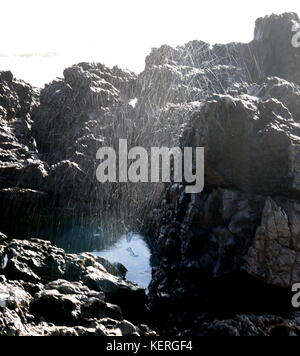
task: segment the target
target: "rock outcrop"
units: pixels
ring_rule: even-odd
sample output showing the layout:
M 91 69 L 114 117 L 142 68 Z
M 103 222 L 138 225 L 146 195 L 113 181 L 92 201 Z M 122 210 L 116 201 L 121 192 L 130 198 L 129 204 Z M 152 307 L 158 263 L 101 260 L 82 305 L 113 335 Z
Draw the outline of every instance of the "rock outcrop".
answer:
M 46 179 L 48 166 L 39 158 L 36 143 L 31 131 L 32 121 L 32 112 L 39 102 L 39 92 L 24 82 L 14 78 L 11 72 L 0 72 L 0 206 L 1 216 L 0 225 L 8 232 L 12 229 L 15 233 L 21 225 L 26 226 L 27 229 L 34 227 L 35 223 L 31 213 L 41 210 L 48 198 L 46 193 L 42 191 L 45 179 Z M 19 220 L 19 224 L 15 223 Z
M 20 238 L 27 236 L 39 236 L 39 232 L 49 226 L 53 225 L 53 236 L 55 240 L 55 226 L 61 225 L 61 221 L 83 220 L 87 217 L 93 216 L 100 221 L 98 225 L 106 220 L 104 210 L 109 210 L 111 215 L 118 203 L 118 198 L 122 191 L 115 185 L 105 187 L 97 182 L 95 173 L 97 167 L 96 152 L 102 146 L 116 146 L 120 137 L 128 138 L 133 132 L 133 107 L 129 104 L 136 94 L 136 75 L 128 71 L 123 71 L 117 68 L 110 69 L 100 64 L 81 63 L 65 70 L 63 79 L 56 80 L 40 91 L 21 81 L 16 80 L 10 72 L 0 72 L 0 208 L 3 213 L 0 223 L 0 228 L 9 235 Z M 94 246 L 99 245 L 100 241 L 93 241 Z M 108 202 L 115 207 L 110 208 Z
M 295 34 L 295 28 L 298 29 L 299 19 L 298 14 L 292 13 L 287 13 L 280 15 L 273 15 L 257 19 L 255 28 L 254 39 L 250 46 L 255 57 L 255 65 L 256 65 L 261 78 L 276 76 L 287 80 L 293 83 L 300 84 L 299 63 L 300 57 L 299 48 L 292 45 L 292 40 Z
M 291 45 L 293 23 L 300 20 L 295 14 L 278 15 L 257 20 L 254 41 L 249 44 L 250 51 L 259 69 L 256 73 L 247 53 L 242 67 L 240 61 L 235 62 L 244 76 L 246 67 L 249 75 L 224 88 L 223 93 L 207 94 L 192 104 L 183 102 L 180 109 L 185 118 L 180 139 L 180 147 L 205 147 L 205 189 L 201 194 L 189 195 L 184 192 L 184 186 L 176 185 L 169 187 L 160 209 L 153 210 L 148 227 L 158 251 L 160 266 L 154 270 L 150 291 L 153 312 L 164 321 L 163 332 L 176 324 L 173 333 L 187 332 L 193 335 L 225 334 L 250 335 L 251 324 L 255 325 L 253 331 L 255 335 L 274 333 L 266 326 L 269 322 L 282 325 L 282 333 L 298 334 L 299 323 L 293 312 L 291 304 L 291 286 L 300 281 L 299 252 L 300 231 L 299 210 L 300 197 L 299 192 L 300 129 L 299 122 L 299 50 Z M 165 60 L 174 61 L 174 55 L 161 48 Z M 260 315 L 269 313 L 278 317 L 264 317 Z M 196 314 L 200 321 L 195 323 Z M 282 321 L 287 317 L 291 321 Z
M 147 327 L 141 323 L 148 318 L 146 311 L 146 298 L 144 290 L 121 277 L 124 269 L 117 265 L 113 265 L 102 258 L 97 258 L 90 254 L 68 255 L 61 249 L 52 246 L 50 242 L 39 240 L 11 240 L 3 237 L 0 247 L 0 336 L 32 336 L 36 335 L 55 336 L 127 336 L 156 335 Z M 132 322 L 142 324 L 136 327 Z M 109 273 L 108 269 L 115 274 Z
M 133 73 L 122 71 L 115 67 L 111 70 L 100 64 L 94 64 L 82 63 L 64 70 L 64 79 L 58 80 L 51 83 L 42 90 L 40 99 L 41 103 L 33 115 L 34 123 L 33 128 L 33 132 L 36 138 L 40 153 L 44 155 L 46 161 L 53 164 L 69 159 L 77 153 L 77 146 L 84 146 L 85 141 L 94 139 L 98 149 L 99 145 L 102 141 L 93 135 L 100 134 L 100 131 L 89 131 L 88 126 L 92 130 L 92 125 L 97 126 L 98 122 L 102 120 L 111 107 L 118 106 L 129 101 L 135 97 L 135 85 L 136 77 Z M 85 129 L 85 135 L 81 132 Z M 94 150 L 92 155 L 95 156 Z

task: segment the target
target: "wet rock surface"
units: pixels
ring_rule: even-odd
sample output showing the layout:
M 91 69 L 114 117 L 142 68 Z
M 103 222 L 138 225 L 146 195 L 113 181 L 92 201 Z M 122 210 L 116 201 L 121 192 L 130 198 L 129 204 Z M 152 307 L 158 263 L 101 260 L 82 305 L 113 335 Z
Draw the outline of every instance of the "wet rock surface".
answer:
M 62 250 L 53 246 L 50 242 L 38 240 L 25 240 L 25 241 L 5 239 L 1 244 L 0 255 L 5 257 L 5 263 L 1 264 L 0 273 L 0 335 L 9 336 L 43 335 L 52 336 L 131 336 L 156 335 L 146 326 L 137 326 L 147 320 L 145 291 L 139 287 L 118 276 L 110 274 L 103 265 L 112 270 L 116 271 L 116 266 L 112 265 L 103 258 L 99 259 L 90 254 L 68 255 Z

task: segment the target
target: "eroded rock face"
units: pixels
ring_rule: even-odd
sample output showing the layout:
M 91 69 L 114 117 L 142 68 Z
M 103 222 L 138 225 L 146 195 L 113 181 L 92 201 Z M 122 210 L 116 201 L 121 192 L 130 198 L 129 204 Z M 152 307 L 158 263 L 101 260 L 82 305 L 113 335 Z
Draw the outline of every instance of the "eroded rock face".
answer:
M 31 188 L 37 189 L 41 184 L 46 172 L 42 162 L 37 157 L 37 150 L 30 130 L 32 122 L 31 115 L 33 108 L 37 106 L 38 102 L 38 92 L 25 82 L 16 80 L 10 72 L 0 72 L 0 169 L 0 188 L 14 187 Z
M 38 94 L 31 86 L 22 81 L 16 80 L 13 75 L 10 71 L 1 71 L 0 76 L 1 85 L 0 104 L 2 112 L 6 112 L 7 119 L 11 119 L 17 117 L 24 117 L 31 113 L 32 109 L 36 105 L 36 101 Z
M 100 120 L 110 108 L 134 98 L 135 92 L 135 77 L 134 73 L 122 71 L 116 67 L 111 70 L 100 64 L 95 64 L 81 63 L 77 65 L 69 68 L 64 71 L 64 79 L 52 82 L 44 88 L 41 93 L 41 104 L 35 112 L 33 129 L 40 152 L 45 154 L 45 160 L 54 164 L 68 159 L 75 154 L 76 148 L 74 145 L 77 140 L 84 136 L 79 133 L 85 126 L 86 122 Z M 97 137 L 94 138 L 97 144 Z M 98 134 L 97 130 L 94 134 Z
M 139 75 L 137 84 L 141 91 L 139 100 L 137 106 L 138 111 L 152 115 L 159 110 L 164 108 L 168 104 L 180 104 L 205 100 L 204 99 L 213 93 L 222 93 L 236 83 L 251 81 L 247 69 L 247 53 L 249 50 L 246 45 L 238 43 L 234 43 L 226 45 L 216 45 L 210 48 L 209 44 L 199 41 L 191 41 L 185 45 L 174 48 L 167 46 L 163 46 L 158 49 L 153 49 L 151 53 L 146 59 L 146 66 L 144 71 Z
M 24 241 L 4 239 L 1 243 L 0 256 L 6 255 L 6 262 L 0 265 L 0 335 L 13 336 L 37 335 L 76 336 L 125 336 L 156 335 L 147 326 L 138 327 L 123 318 L 128 319 L 136 323 L 146 320 L 145 309 L 146 298 L 144 290 L 120 277 L 117 267 L 102 258 L 97 258 L 90 254 L 68 255 L 64 251 L 53 246 L 49 242 L 37 240 Z M 106 269 L 113 271 L 115 275 L 110 274 Z M 118 305 L 112 303 L 118 301 Z
M 257 278 L 262 279 L 270 284 L 288 288 L 294 284 L 299 283 L 300 269 L 300 257 L 299 253 L 300 235 L 300 206 L 298 201 L 290 201 L 284 202 L 283 206 L 268 198 L 265 203 L 261 223 L 256 231 L 253 244 L 249 250 L 246 259 L 246 263 L 245 270 L 250 274 Z
M 275 98 L 267 98 L 265 88 L 271 83 L 287 88 L 286 82 L 272 77 L 267 83 L 243 86 L 242 93 L 234 91 L 226 95 L 217 95 L 195 109 L 190 110 L 190 118 L 184 129 L 181 140 L 182 146 L 205 147 L 205 191 L 199 195 L 188 195 L 184 193 L 184 187 L 174 185 L 169 190 L 161 209 L 154 212 L 150 225 L 161 260 L 161 266 L 155 271 L 150 290 L 153 297 L 154 310 L 158 305 L 176 305 L 177 309 L 192 315 L 192 311 L 187 309 L 186 304 L 192 304 L 199 313 L 213 310 L 215 303 L 222 314 L 226 309 L 244 311 L 243 306 L 254 313 L 268 307 L 268 299 L 277 294 L 279 303 L 289 309 L 291 304 L 287 292 L 293 284 L 299 282 L 300 271 L 299 264 L 299 190 L 299 125 L 289 110 L 287 96 L 282 96 L 284 103 Z M 213 297 L 217 290 L 226 284 L 228 288 L 221 304 Z M 246 294 L 259 289 L 267 298 L 248 300 Z M 295 107 L 299 98 L 295 95 L 291 105 Z M 276 305 L 269 312 L 276 312 Z M 174 313 L 169 310 L 167 314 Z
M 292 39 L 295 33 L 294 29 L 296 24 L 299 24 L 299 16 L 294 13 L 286 13 L 281 15 L 273 15 L 264 17 L 257 20 L 255 29 L 254 40 L 251 44 L 257 61 L 256 65 L 259 69 L 261 77 L 272 76 L 276 76 L 298 84 L 300 84 L 300 76 L 299 67 L 300 53 L 299 48 L 292 46 Z
M 63 79 L 55 81 L 48 85 L 40 92 L 24 82 L 16 80 L 10 72 L 1 72 L 0 77 L 0 205 L 4 217 L 0 224 L 1 230 L 20 239 L 27 234 L 35 236 L 43 226 L 55 225 L 60 220 L 75 219 L 79 216 L 96 215 L 104 203 L 111 199 L 112 192 L 116 188 L 106 189 L 97 182 L 95 173 L 97 168 L 96 153 L 102 145 L 114 146 L 123 131 L 125 139 L 131 133 L 134 125 L 131 121 L 133 108 L 129 103 L 136 95 L 136 77 L 133 73 L 116 68 L 110 69 L 100 64 L 81 63 L 65 70 Z M 18 226 L 13 222 L 19 221 Z
M 290 287 L 300 279 L 299 256 L 300 227 L 299 214 L 299 149 L 300 145 L 299 108 L 299 50 L 291 45 L 293 23 L 300 20 L 293 13 L 258 19 L 254 41 L 249 44 L 253 58 L 244 53 L 244 62 L 237 60 L 236 64 L 244 74 L 247 69 L 249 76 L 245 79 L 241 76 L 228 86 L 224 86 L 224 91 L 211 95 L 207 93 L 192 104 L 182 101 L 182 105 L 175 104 L 184 120 L 182 124 L 181 147 L 205 147 L 205 189 L 201 194 L 189 195 L 184 193 L 184 186 L 172 185 L 168 190 L 160 208 L 153 211 L 148 227 L 156 245 L 161 265 L 154 270 L 150 291 L 152 310 L 164 324 L 164 331 L 178 325 L 173 330 L 174 334 L 187 330 L 194 335 L 224 334 L 228 335 L 273 334 L 266 325 L 270 322 L 270 317 L 260 319 L 256 314 L 276 313 L 293 318 L 290 313 L 291 306 Z M 162 49 L 154 54 L 157 61 L 148 59 L 152 63 L 174 63 L 180 59 L 179 50 Z M 297 317 L 288 327 L 282 318 L 273 333 L 297 334 Z M 174 104 L 164 104 L 163 115 L 171 115 Z M 253 316 L 242 316 L 246 313 L 253 313 Z M 166 101 L 177 102 L 170 97 Z
M 45 178 L 47 177 L 47 165 L 40 159 L 34 138 L 31 132 L 32 120 L 31 115 L 33 110 L 38 104 L 38 98 L 39 92 L 26 83 L 15 79 L 11 72 L 0 72 L 0 205 L 1 215 L 0 226 L 8 232 L 14 231 L 16 234 L 20 226 L 25 226 L 34 225 L 32 211 L 38 212 L 43 206 L 48 197 L 42 192 Z M 15 221 L 20 221 L 20 224 L 16 224 Z
M 288 109 L 283 103 L 276 99 L 262 99 L 249 95 L 252 91 L 251 85 L 247 92 L 241 95 L 235 96 L 226 95 L 216 96 L 211 100 L 207 101 L 193 116 L 183 136 L 182 146 L 205 147 L 206 179 L 206 185 L 214 187 L 233 187 L 253 194 L 279 194 L 294 197 L 299 196 L 297 189 L 298 173 L 297 169 L 298 149 L 300 145 L 300 128 Z
M 254 240 L 255 250 L 261 250 L 261 257 L 256 256 L 256 263 L 251 259 L 249 270 L 256 269 L 260 271 L 257 276 L 269 283 L 287 288 L 297 280 L 299 273 L 296 260 L 299 238 L 298 204 L 299 194 L 298 188 L 300 133 L 298 124 L 287 107 L 277 99 L 267 99 L 263 92 L 268 84 L 262 84 L 260 91 L 255 84 L 255 93 L 260 93 L 262 97 L 250 95 L 254 90 L 251 84 L 243 94 L 227 95 L 217 95 L 204 104 L 189 110 L 190 117 L 181 137 L 182 146 L 205 147 L 205 183 L 207 191 L 214 189 L 214 193 L 204 193 L 200 196 L 190 197 L 181 192 L 179 188 L 175 186 L 169 190 L 164 207 L 165 211 L 161 220 L 163 224 L 160 231 L 156 231 L 156 236 L 164 235 L 171 244 L 176 244 L 170 237 L 187 231 L 187 236 L 195 236 L 193 239 L 208 240 L 206 249 L 213 246 L 213 242 L 207 231 L 207 216 L 211 217 L 210 228 L 218 230 L 219 223 L 228 229 L 222 232 L 222 239 L 231 244 L 237 238 L 241 244 L 241 229 L 239 219 L 244 223 L 243 229 L 248 230 L 248 235 L 242 237 L 242 241 L 249 247 Z M 170 228 L 171 232 L 175 225 L 167 217 L 167 224 L 164 216 L 169 216 L 169 208 L 174 219 L 174 212 L 180 215 L 180 222 L 176 216 L 177 230 L 170 236 L 164 232 Z M 223 214 L 223 210 L 228 208 L 229 203 L 239 209 L 234 222 L 230 221 L 231 215 Z M 193 246 L 186 237 L 181 237 L 181 255 L 185 255 L 183 246 L 188 246 L 193 251 Z M 285 82 L 275 79 L 268 79 L 268 83 L 274 81 L 279 88 L 281 83 L 286 87 Z M 273 258 L 267 253 L 263 241 L 273 250 Z M 261 267 L 262 259 L 269 260 L 269 266 Z M 282 255 L 285 262 L 276 263 L 276 258 Z M 238 257 L 236 250 L 228 261 Z M 244 246 L 241 256 L 247 253 L 247 246 Z M 216 268 L 219 264 L 211 259 L 211 264 Z M 286 274 L 285 279 L 277 275 L 281 272 Z M 271 265 L 277 269 L 277 273 L 271 270 Z M 287 250 L 278 248 L 282 244 Z M 197 252 L 197 259 L 201 256 L 201 252 Z M 278 243 L 277 249 L 271 242 Z M 267 197 L 274 196 L 275 201 Z M 217 256 L 219 247 L 215 252 Z M 188 200 L 190 205 L 185 205 Z M 222 187 L 221 191 L 216 187 Z

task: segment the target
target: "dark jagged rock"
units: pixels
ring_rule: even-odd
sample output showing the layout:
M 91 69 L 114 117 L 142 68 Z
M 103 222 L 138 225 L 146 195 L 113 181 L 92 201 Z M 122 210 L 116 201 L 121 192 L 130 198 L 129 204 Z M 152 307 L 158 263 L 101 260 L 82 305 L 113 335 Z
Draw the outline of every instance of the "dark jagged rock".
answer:
M 256 95 L 265 100 L 272 99 L 276 99 L 282 103 L 289 110 L 292 115 L 295 122 L 299 123 L 300 119 L 300 114 L 299 116 L 300 108 L 300 87 L 296 84 L 277 77 L 269 77 L 261 86 L 253 86 L 250 90 L 256 93 Z
M 51 198 L 51 209 L 60 209 L 58 214 L 63 220 L 65 212 L 67 218 L 74 219 L 78 216 L 99 216 L 99 211 L 112 210 L 119 204 L 118 197 L 122 195 L 122 189 L 126 192 L 120 185 L 115 184 L 103 186 L 96 179 L 96 168 L 99 163 L 96 159 L 96 153 L 101 146 L 111 146 L 117 149 L 120 138 L 127 138 L 130 142 L 133 137 L 135 128 L 133 107 L 129 104 L 136 94 L 136 76 L 128 71 L 123 71 L 116 67 L 110 69 L 100 64 L 81 63 L 64 71 L 64 78 L 51 83 L 42 90 L 39 105 L 32 115 L 34 121 L 32 131 L 36 139 L 40 157 L 50 165 L 43 189 Z M 99 220 L 103 221 L 104 217 L 100 215 Z
M 145 291 L 122 278 L 108 273 L 106 267 L 116 273 L 116 267 L 104 259 L 97 258 L 90 254 L 68 255 L 62 250 L 52 246 L 50 242 L 32 239 L 27 241 L 10 240 L 3 237 L 0 247 L 0 335 L 55 335 L 92 335 L 97 336 L 114 335 L 118 336 L 141 335 L 156 335 L 148 328 L 140 328 L 123 319 L 125 317 L 136 322 L 145 320 Z M 120 306 L 111 303 L 112 300 L 118 300 Z M 6 256 L 3 264 L 2 256 Z
M 47 199 L 42 191 L 44 181 L 47 176 L 47 165 L 40 160 L 34 138 L 31 132 L 32 121 L 31 116 L 33 110 L 38 104 L 38 91 L 22 81 L 16 80 L 10 72 L 0 72 L 0 198 L 0 203 L 1 217 L 0 222 L 1 228 L 7 232 L 13 232 L 17 234 L 21 225 L 33 228 L 34 224 L 32 213 L 40 210 Z M 19 224 L 15 223 L 19 220 Z
M 248 316 L 240 315 L 230 320 L 217 320 L 210 323 L 206 323 L 202 325 L 199 331 L 199 336 L 211 336 L 209 337 L 218 336 L 241 336 L 245 337 L 262 336 L 282 337 L 291 336 L 299 336 L 300 329 L 299 328 L 299 315 L 295 315 L 292 321 L 282 319 L 284 318 L 269 316 L 256 316 L 252 315 Z
M 38 93 L 30 86 L 24 82 L 15 80 L 10 72 L 0 72 L 0 173 L 0 188 L 10 188 L 14 187 L 38 189 L 47 173 L 43 164 L 38 158 L 34 140 L 30 130 L 32 122 L 31 117 L 32 110 L 38 104 Z
M 79 63 L 78 65 L 68 68 L 64 72 L 64 80 L 55 81 L 45 87 L 41 93 L 41 104 L 35 112 L 33 117 L 34 121 L 33 130 L 40 152 L 45 155 L 45 160 L 54 163 L 68 159 L 75 153 L 74 144 L 77 140 L 81 138 L 80 132 L 88 121 L 102 118 L 102 117 L 111 107 L 134 98 L 134 91 L 135 77 L 133 73 L 122 71 L 116 67 L 111 70 L 100 64 Z
M 1 72 L 0 81 L 1 88 L 0 133 L 0 204 L 5 215 L 0 224 L 2 231 L 20 238 L 28 234 L 37 236 L 40 230 L 50 225 L 59 225 L 61 220 L 71 220 L 81 216 L 98 215 L 99 207 L 103 206 L 103 201 L 110 201 L 115 187 L 106 190 L 96 181 L 96 152 L 103 145 L 116 145 L 119 135 L 124 131 L 124 138 L 131 134 L 133 125 L 131 121 L 133 108 L 128 103 L 136 94 L 136 76 L 128 71 L 122 71 L 116 67 L 110 69 L 100 64 L 81 63 L 66 69 L 64 73 L 65 79 L 58 80 L 45 87 L 38 98 L 38 92 L 27 84 L 16 80 L 10 72 Z M 17 218 L 20 224 L 14 224 Z
M 300 53 L 299 48 L 292 46 L 292 39 L 295 33 L 293 29 L 300 21 L 299 16 L 294 13 L 283 13 L 285 14 L 267 16 L 263 18 L 259 18 L 256 22 L 254 41 L 250 44 L 256 60 L 256 64 L 260 77 L 266 77 L 277 76 L 300 85 L 300 73 L 299 69 Z
M 146 58 L 146 69 L 138 76 L 138 85 L 141 91 L 137 109 L 142 112 L 146 111 L 151 115 L 169 103 L 180 104 L 191 102 L 200 101 L 212 93 L 222 93 L 234 84 L 251 80 L 244 63 L 238 63 L 239 59 L 244 58 L 242 52 L 247 49 L 247 45 L 237 44 L 232 44 L 221 46 L 216 45 L 211 50 L 208 44 L 199 41 L 195 41 L 183 46 L 175 48 L 164 46 L 159 49 L 154 49 L 150 55 Z
M 7 120 L 17 117 L 26 117 L 31 113 L 33 108 L 37 103 L 38 96 L 38 92 L 35 90 L 28 84 L 22 81 L 15 79 L 13 75 L 9 70 L 4 72 L 0 72 L 0 105 L 5 111 L 7 115 Z
M 205 103 L 193 117 L 184 133 L 182 146 L 205 147 L 206 181 L 207 187 L 233 187 L 249 193 L 270 195 L 274 194 L 289 195 L 294 197 L 299 196 L 297 171 L 294 162 L 298 155 L 298 147 L 300 147 L 300 127 L 294 120 L 288 108 L 281 102 L 275 99 L 262 100 L 250 95 L 251 88 L 248 93 L 234 97 L 227 95 L 216 96 Z
M 242 45 L 235 44 L 236 54 L 231 53 L 230 58 L 237 58 L 236 65 L 247 78 L 234 79 L 235 83 L 224 87 L 223 91 L 211 95 L 209 91 L 194 103 L 188 103 L 193 100 L 186 95 L 187 102 L 176 103 L 178 116 L 185 119 L 180 123 L 182 132 L 180 140 L 182 147 L 205 147 L 205 190 L 202 194 L 192 195 L 184 194 L 184 186 L 174 185 L 169 187 L 160 209 L 153 211 L 148 227 L 160 260 L 160 266 L 154 270 L 150 287 L 151 307 L 164 333 L 172 328 L 174 334 L 209 335 L 274 335 L 282 333 L 286 335 L 298 335 L 299 323 L 292 315 L 290 289 L 293 284 L 299 282 L 299 243 L 300 239 L 299 202 L 300 142 L 299 119 L 299 49 L 292 47 L 292 24 L 300 19 L 292 13 L 258 19 L 254 40 L 240 58 Z M 148 66 L 153 66 L 182 61 L 182 49 L 161 48 L 148 58 Z M 163 117 L 172 115 L 173 105 L 162 103 L 164 109 L 158 114 Z M 269 313 L 281 315 L 281 319 L 277 317 L 256 316 Z M 217 47 L 207 50 L 209 57 Z M 165 101 L 176 102 L 170 95 Z M 217 50 L 222 51 L 227 47 L 220 45 Z M 253 316 L 238 316 L 253 312 Z
M 294 25 L 300 22 L 299 17 L 293 13 L 279 15 L 273 15 L 258 19 L 256 23 L 254 40 L 248 44 L 236 43 L 231 43 L 224 45 L 219 44 L 212 46 L 201 41 L 192 41 L 183 46 L 174 48 L 165 45 L 157 49 L 153 49 L 151 53 L 146 59 L 145 71 L 138 76 L 138 83 L 141 93 L 138 104 L 141 111 L 148 110 L 150 113 L 163 107 L 169 103 L 184 103 L 196 101 L 202 101 L 209 95 L 213 93 L 222 94 L 236 84 L 242 82 L 255 83 L 267 77 L 277 76 L 297 84 L 300 84 L 299 57 L 299 48 L 292 47 L 292 39 L 294 34 L 292 30 Z

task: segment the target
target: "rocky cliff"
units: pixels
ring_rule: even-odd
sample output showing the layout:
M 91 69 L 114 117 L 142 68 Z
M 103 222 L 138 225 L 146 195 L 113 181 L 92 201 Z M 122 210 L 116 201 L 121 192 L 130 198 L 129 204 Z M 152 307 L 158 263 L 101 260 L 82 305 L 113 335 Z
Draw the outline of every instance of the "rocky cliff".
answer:
M 161 263 L 154 272 L 150 293 L 153 310 L 163 317 L 167 329 L 176 324 L 173 332 L 196 335 L 217 334 L 258 335 L 271 333 L 273 321 L 262 314 L 293 318 L 291 303 L 291 286 L 300 281 L 299 244 L 300 239 L 299 190 L 300 130 L 299 121 L 299 50 L 291 45 L 291 31 L 294 21 L 300 21 L 295 14 L 278 15 L 257 20 L 254 41 L 250 43 L 240 60 L 241 49 L 245 50 L 245 45 L 233 45 L 238 48 L 235 73 L 243 73 L 223 90 L 201 99 L 191 107 L 189 103 L 181 105 L 181 109 L 186 118 L 180 139 L 181 146 L 205 147 L 205 189 L 201 194 L 189 195 L 184 192 L 184 187 L 179 185 L 170 186 L 161 207 L 153 212 L 149 229 L 155 240 Z M 254 62 L 249 61 L 249 52 Z M 283 325 L 278 320 L 274 324 Z
M 135 326 L 150 318 L 142 313 L 147 303 L 143 291 L 122 279 L 117 267 L 88 255 L 70 255 L 46 242 L 28 238 L 38 236 L 42 226 L 56 226 L 58 222 L 100 218 L 107 222 L 109 234 L 117 225 L 109 218 L 113 215 L 134 228 L 143 224 L 161 264 L 153 270 L 149 299 L 153 325 L 162 333 L 173 335 L 300 335 L 300 317 L 291 307 L 290 285 L 300 281 L 300 49 L 292 46 L 293 28 L 300 21 L 296 13 L 280 14 L 257 19 L 253 41 L 247 44 L 235 43 L 211 46 L 201 41 L 193 41 L 175 48 L 165 45 L 152 51 L 146 59 L 145 70 L 138 75 L 116 68 L 110 69 L 100 64 L 80 63 L 65 70 L 63 78 L 58 79 L 39 90 L 17 79 L 9 72 L 0 72 L 0 230 L 11 238 L 0 237 L 1 282 L 0 287 L 0 334 L 57 334 L 62 335 L 153 334 L 149 328 Z M 157 146 L 205 147 L 205 190 L 200 194 L 186 195 L 183 184 L 167 186 L 126 184 L 99 185 L 96 180 L 96 152 L 102 145 L 117 147 L 119 138 L 128 138 L 129 145 L 146 147 Z M 140 320 L 131 308 L 139 305 Z

